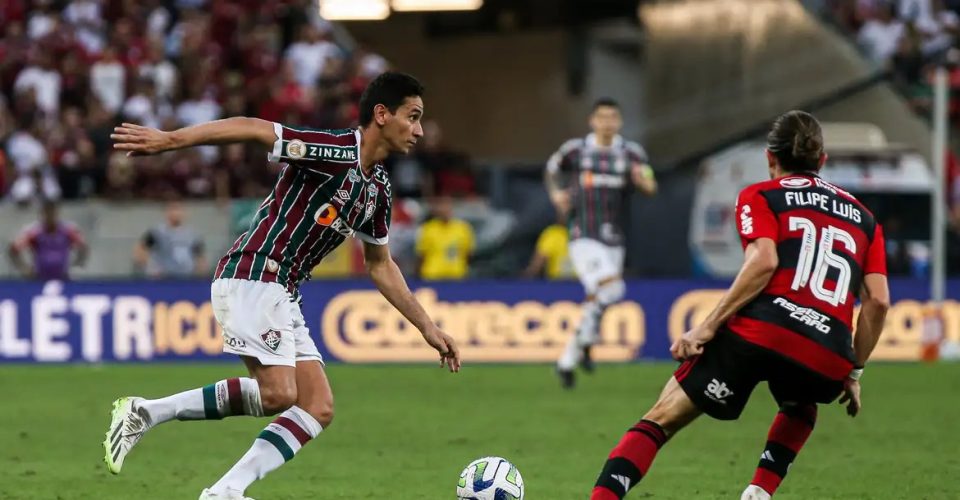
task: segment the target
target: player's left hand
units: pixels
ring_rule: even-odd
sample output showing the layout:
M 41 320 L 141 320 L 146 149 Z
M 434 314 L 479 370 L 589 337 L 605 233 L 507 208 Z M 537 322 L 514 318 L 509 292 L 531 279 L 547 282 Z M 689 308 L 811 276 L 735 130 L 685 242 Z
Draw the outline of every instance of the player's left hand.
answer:
M 670 350 L 673 357 L 678 361 L 682 361 L 694 356 L 702 354 L 703 350 L 703 345 L 714 337 L 715 331 L 710 329 L 703 324 L 692 329 L 685 333 L 673 343 Z
M 451 372 L 458 372 L 461 365 L 459 351 L 453 338 L 438 328 L 432 328 L 423 332 L 424 340 L 440 353 L 440 368 L 446 365 Z
M 174 149 L 174 141 L 170 133 L 147 127 L 130 123 L 125 123 L 114 128 L 114 132 L 110 137 L 115 141 L 114 149 L 126 151 L 128 156 L 151 155 Z
M 860 382 L 848 378 L 845 380 L 843 394 L 838 402 L 841 404 L 847 403 L 847 414 L 854 418 L 859 412 L 861 408 L 861 387 Z

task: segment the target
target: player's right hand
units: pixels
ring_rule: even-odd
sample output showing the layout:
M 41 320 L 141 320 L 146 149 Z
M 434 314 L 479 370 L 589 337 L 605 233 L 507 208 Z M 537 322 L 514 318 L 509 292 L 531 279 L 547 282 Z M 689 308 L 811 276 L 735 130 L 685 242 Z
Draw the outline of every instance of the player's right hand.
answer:
M 847 403 L 847 414 L 854 418 L 859 412 L 861 408 L 861 387 L 860 382 L 849 379 L 845 379 L 843 393 L 838 403 L 842 404 Z
M 440 353 L 440 367 L 448 366 L 450 372 L 458 372 L 461 365 L 461 361 L 459 351 L 453 338 L 442 331 L 438 328 L 432 328 L 422 333 L 426 342 Z
M 114 149 L 123 151 L 127 151 L 127 156 L 151 155 L 174 149 L 174 142 L 171 133 L 152 128 L 124 122 L 121 126 L 115 127 L 114 132 L 110 137 L 115 141 Z
M 568 212 L 571 205 L 570 194 L 565 190 L 558 190 L 550 193 L 550 199 L 555 208 L 559 213 L 564 214 Z

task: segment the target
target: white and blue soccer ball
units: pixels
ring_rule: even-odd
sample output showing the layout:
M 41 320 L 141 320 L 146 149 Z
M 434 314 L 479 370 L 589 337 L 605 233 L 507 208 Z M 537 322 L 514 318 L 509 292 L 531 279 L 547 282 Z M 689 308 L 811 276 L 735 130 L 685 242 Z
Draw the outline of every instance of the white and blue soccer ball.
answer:
M 485 457 L 474 461 L 467 466 L 460 475 L 457 490 L 457 500 L 524 500 L 524 485 L 522 477 L 518 469 L 511 463 L 502 457 Z

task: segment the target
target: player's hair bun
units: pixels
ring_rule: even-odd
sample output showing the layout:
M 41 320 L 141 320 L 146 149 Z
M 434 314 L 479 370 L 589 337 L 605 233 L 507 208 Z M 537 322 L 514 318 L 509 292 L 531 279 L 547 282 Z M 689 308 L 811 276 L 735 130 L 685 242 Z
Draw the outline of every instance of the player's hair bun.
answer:
M 823 141 L 822 132 L 819 122 L 811 115 L 803 111 L 794 110 L 786 113 L 776 119 L 767 137 L 768 150 L 776 157 L 781 168 L 791 172 L 819 171 L 821 157 L 823 153 Z

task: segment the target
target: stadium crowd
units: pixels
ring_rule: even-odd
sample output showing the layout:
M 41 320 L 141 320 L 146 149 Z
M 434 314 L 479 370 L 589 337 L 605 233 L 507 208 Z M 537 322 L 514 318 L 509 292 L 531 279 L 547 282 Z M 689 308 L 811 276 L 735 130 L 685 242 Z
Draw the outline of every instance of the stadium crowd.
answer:
M 241 145 L 224 148 L 208 147 L 148 158 L 131 158 L 112 152 L 109 135 L 116 123 L 130 121 L 167 130 L 228 116 L 247 115 L 309 127 L 340 128 L 357 125 L 359 95 L 372 77 L 389 68 L 385 59 L 358 46 L 319 16 L 313 0 L 222 1 L 192 0 L 5 0 L 0 3 L 0 139 L 0 193 L 22 205 L 37 199 L 73 199 L 99 196 L 114 199 L 141 199 L 262 197 L 272 184 L 279 167 Z M 437 139 L 429 141 L 418 154 L 398 165 L 400 195 L 419 196 L 440 191 L 455 194 L 475 192 L 467 158 L 440 147 L 438 126 L 429 124 Z M 444 169 L 439 176 L 426 175 Z

